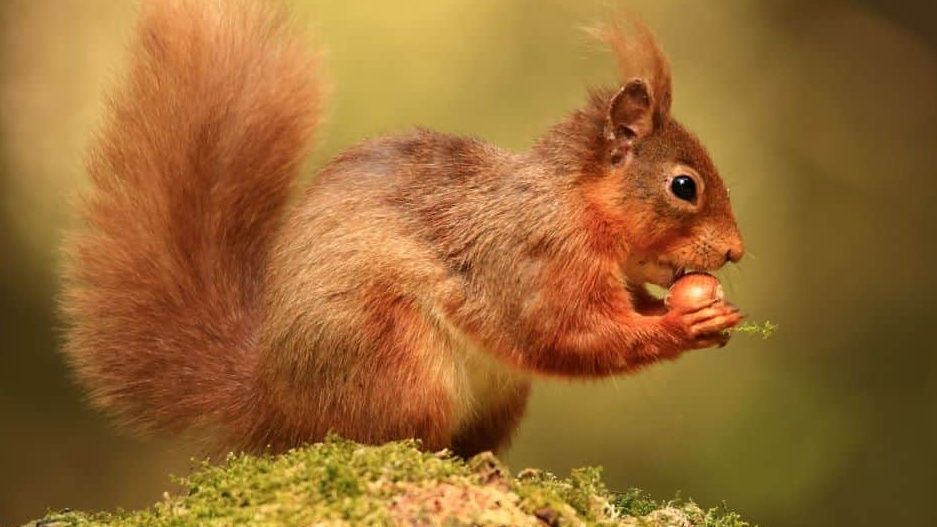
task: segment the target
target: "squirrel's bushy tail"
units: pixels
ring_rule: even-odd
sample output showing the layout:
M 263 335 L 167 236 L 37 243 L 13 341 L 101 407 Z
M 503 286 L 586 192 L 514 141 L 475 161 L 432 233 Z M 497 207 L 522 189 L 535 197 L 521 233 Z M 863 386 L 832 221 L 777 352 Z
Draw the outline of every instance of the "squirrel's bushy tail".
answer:
M 315 78 L 314 60 L 287 28 L 284 14 L 264 2 L 184 0 L 146 1 L 130 55 L 132 63 L 123 85 L 109 100 L 106 124 L 93 142 L 87 161 L 93 186 L 80 208 L 87 225 L 73 232 L 67 245 L 63 310 L 69 324 L 65 349 L 81 381 L 90 388 L 93 402 L 137 427 L 178 429 L 242 407 L 257 357 L 253 345 L 260 318 L 259 304 L 266 261 L 297 171 L 308 148 L 319 113 L 320 90 Z

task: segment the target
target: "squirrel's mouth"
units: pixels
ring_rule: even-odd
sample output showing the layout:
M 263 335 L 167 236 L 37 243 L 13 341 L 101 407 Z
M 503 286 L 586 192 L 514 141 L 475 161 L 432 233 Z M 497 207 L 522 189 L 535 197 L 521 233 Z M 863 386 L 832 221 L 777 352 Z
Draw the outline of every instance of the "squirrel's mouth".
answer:
M 683 267 L 684 266 L 674 267 L 673 274 L 673 280 L 674 282 L 689 272 L 694 272 L 694 270 L 687 271 L 687 268 Z
M 673 285 L 676 281 L 685 275 L 694 272 L 711 272 L 716 269 L 698 265 L 690 265 L 678 264 L 665 259 L 637 258 L 625 264 L 625 273 L 629 281 L 636 284 L 652 284 L 666 289 Z
M 668 287 L 672 286 L 675 282 L 687 274 L 704 271 L 702 269 L 682 266 L 671 265 L 672 275 L 670 282 L 668 285 Z
M 678 280 L 687 274 L 698 273 L 707 273 L 715 270 L 702 267 L 692 267 L 673 264 L 665 262 L 659 262 L 659 264 L 669 269 L 670 276 L 668 282 L 663 287 L 669 288 Z
M 649 283 L 664 288 L 668 288 L 679 278 L 685 274 L 685 267 L 675 265 L 665 261 L 657 260 L 641 260 L 628 267 L 627 274 L 630 281 L 634 283 Z

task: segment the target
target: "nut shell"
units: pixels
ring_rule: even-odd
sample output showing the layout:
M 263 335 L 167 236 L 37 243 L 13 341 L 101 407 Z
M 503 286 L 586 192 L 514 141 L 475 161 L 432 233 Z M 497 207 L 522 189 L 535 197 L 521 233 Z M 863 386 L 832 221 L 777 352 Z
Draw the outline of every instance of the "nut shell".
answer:
M 670 288 L 665 298 L 665 305 L 669 308 L 689 308 L 713 300 L 724 301 L 725 297 L 720 281 L 714 276 L 707 273 L 695 272 L 684 275 L 678 279 Z

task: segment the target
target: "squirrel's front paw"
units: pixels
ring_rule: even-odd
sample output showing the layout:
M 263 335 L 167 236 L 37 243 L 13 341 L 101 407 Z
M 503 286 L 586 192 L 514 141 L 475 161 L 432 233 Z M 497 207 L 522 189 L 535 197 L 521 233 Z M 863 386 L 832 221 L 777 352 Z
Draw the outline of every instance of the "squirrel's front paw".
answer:
M 724 346 L 730 338 L 726 330 L 730 329 L 742 321 L 744 317 L 735 306 L 716 300 L 709 300 L 698 304 L 672 310 L 665 315 L 669 324 L 675 327 L 686 343 L 686 349 L 701 349 L 716 346 Z

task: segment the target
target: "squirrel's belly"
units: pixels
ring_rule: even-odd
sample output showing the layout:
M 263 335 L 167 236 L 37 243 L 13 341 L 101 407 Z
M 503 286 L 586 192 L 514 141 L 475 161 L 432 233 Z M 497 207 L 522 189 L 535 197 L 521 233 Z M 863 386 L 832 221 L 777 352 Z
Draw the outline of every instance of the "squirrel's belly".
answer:
M 452 367 L 445 372 L 443 381 L 449 390 L 452 409 L 452 430 L 454 434 L 470 426 L 493 410 L 516 401 L 518 392 L 526 389 L 529 382 L 529 375 L 505 363 L 460 332 L 450 324 L 445 323 L 450 354 L 447 361 Z

